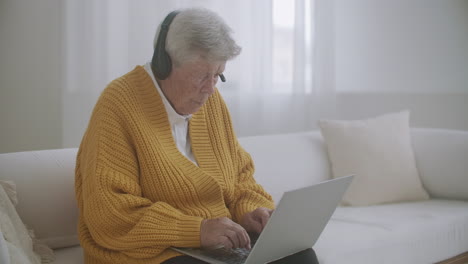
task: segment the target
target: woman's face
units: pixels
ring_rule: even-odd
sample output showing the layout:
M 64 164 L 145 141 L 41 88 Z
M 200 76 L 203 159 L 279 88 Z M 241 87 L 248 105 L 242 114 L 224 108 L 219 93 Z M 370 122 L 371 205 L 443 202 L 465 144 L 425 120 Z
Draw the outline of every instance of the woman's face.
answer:
M 214 93 L 215 86 L 219 78 L 219 75 L 224 72 L 226 61 L 214 62 L 208 61 L 202 58 L 199 58 L 193 61 L 188 62 L 178 67 L 174 67 L 168 79 L 163 83 L 162 88 L 165 95 L 168 99 L 177 113 L 184 115 L 192 114 L 198 111 L 208 99 L 210 95 Z

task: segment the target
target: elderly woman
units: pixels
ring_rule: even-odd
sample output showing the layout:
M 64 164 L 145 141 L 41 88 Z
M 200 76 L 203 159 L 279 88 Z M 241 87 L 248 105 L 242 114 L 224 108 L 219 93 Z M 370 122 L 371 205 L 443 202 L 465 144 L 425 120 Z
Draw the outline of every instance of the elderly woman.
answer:
M 128 73 L 110 83 L 98 100 L 79 149 L 76 167 L 76 196 L 80 210 L 79 236 L 84 252 L 86 263 L 126 264 L 137 263 L 199 263 L 174 251 L 169 247 L 210 247 L 222 245 L 227 248 L 250 248 L 250 240 L 247 232 L 261 232 L 269 218 L 274 207 L 271 196 L 253 179 L 254 167 L 250 156 L 239 144 L 234 133 L 228 110 L 215 85 L 225 69 L 226 62 L 240 54 L 240 48 L 231 37 L 231 30 L 218 15 L 204 9 L 188 9 L 170 13 L 162 23 L 156 36 L 153 60 L 143 66 L 138 66 Z

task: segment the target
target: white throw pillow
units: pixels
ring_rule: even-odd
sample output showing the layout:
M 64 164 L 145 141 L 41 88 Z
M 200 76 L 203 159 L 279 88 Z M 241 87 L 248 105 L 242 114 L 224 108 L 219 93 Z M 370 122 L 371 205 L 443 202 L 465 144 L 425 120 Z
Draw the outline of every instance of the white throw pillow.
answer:
M 13 196 L 9 197 L 3 186 L 12 187 L 11 183 L 2 181 L 0 183 L 0 233 L 3 237 L 2 242 L 2 249 L 0 259 L 5 257 L 9 258 L 10 263 L 38 264 L 41 263 L 41 259 L 33 250 L 33 241 L 28 231 L 21 220 L 12 202 L 17 200 Z M 14 187 L 11 189 L 7 188 L 10 194 L 15 194 Z M 5 245 L 6 249 L 7 253 L 5 251 Z
M 344 197 L 343 205 L 361 206 L 408 201 L 425 200 L 429 198 L 421 183 L 417 169 L 411 142 L 409 123 L 409 111 L 400 112 L 388 114 L 371 119 L 346 121 L 340 120 L 320 120 L 319 125 L 326 144 L 334 178 L 340 177 L 351 174 L 357 174 Z
M 5 264 L 10 264 L 10 255 L 9 253 L 7 241 L 5 240 L 2 232 L 0 230 L 0 263 Z

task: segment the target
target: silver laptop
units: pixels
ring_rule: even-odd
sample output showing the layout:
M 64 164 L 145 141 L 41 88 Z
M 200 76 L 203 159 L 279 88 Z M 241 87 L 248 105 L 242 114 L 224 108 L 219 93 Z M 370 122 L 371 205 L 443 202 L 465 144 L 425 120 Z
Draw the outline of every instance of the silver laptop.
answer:
M 266 263 L 283 258 L 309 248 L 313 247 L 342 198 L 343 195 L 353 179 L 353 175 L 327 181 L 311 186 L 291 191 L 285 192 L 267 224 L 250 251 L 246 249 L 236 249 L 228 250 L 223 248 L 213 249 L 187 248 L 172 248 L 177 251 L 212 264 L 253 264 Z

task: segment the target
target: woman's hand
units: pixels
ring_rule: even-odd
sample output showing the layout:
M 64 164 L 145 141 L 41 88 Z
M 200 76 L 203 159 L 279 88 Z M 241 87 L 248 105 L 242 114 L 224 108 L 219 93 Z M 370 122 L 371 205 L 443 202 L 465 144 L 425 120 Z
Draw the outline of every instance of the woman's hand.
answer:
M 262 232 L 271 215 L 274 211 L 271 209 L 266 208 L 262 207 L 260 207 L 255 210 L 244 215 L 240 223 L 242 227 L 244 227 L 247 232 L 253 232 L 259 234 Z
M 227 249 L 236 248 L 245 248 L 250 249 L 250 239 L 245 229 L 240 225 L 234 222 L 230 219 L 226 217 L 219 218 L 211 219 L 206 219 L 202 221 L 201 228 L 201 247 L 208 248 L 223 246 Z

